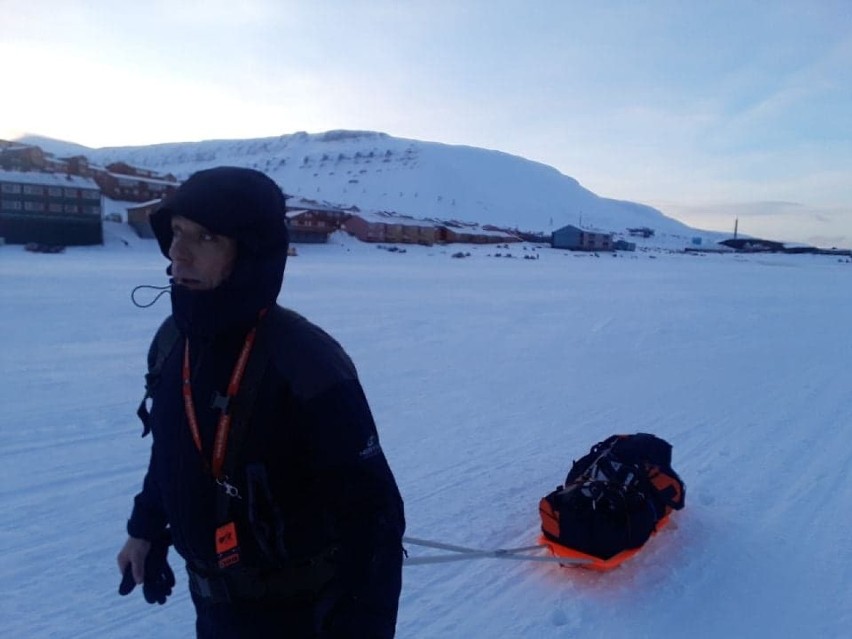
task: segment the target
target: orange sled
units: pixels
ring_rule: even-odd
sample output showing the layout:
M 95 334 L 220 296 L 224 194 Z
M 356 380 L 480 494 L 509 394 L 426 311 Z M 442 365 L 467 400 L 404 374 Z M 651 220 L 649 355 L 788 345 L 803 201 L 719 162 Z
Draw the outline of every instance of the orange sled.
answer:
M 540 535 L 538 542 L 547 547 L 550 553 L 556 557 L 563 557 L 573 560 L 584 560 L 583 563 L 569 564 L 565 565 L 576 565 L 582 568 L 603 572 L 609 571 L 617 567 L 640 552 L 644 548 L 644 544 L 640 547 L 622 551 L 606 560 L 568 547 L 547 539 L 544 535 Z M 652 537 L 668 523 L 670 513 L 668 513 L 658 521 Z

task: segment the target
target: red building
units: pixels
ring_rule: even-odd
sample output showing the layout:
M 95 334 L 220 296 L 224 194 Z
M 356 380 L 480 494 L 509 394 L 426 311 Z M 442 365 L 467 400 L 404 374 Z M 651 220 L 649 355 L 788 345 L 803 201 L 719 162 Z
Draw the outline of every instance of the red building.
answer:
M 137 202 L 147 202 L 154 199 L 163 199 L 177 190 L 179 183 L 173 176 L 165 176 L 157 178 L 152 178 L 135 175 L 116 173 L 97 167 L 90 166 L 95 181 L 100 187 L 105 196 L 115 200 Z
M 419 220 L 408 217 L 395 215 L 383 212 L 359 212 L 352 213 L 344 225 L 345 230 L 362 241 L 369 242 L 381 242 L 415 244 L 432 244 L 439 241 L 439 228 L 436 223 L 426 220 Z
M 437 243 L 465 243 L 480 244 L 517 242 L 521 239 L 505 231 L 495 230 L 486 230 L 475 224 L 456 222 L 442 222 L 418 219 L 384 212 L 356 212 L 345 222 L 344 229 L 364 242 L 380 242 L 431 245 Z
M 381 242 L 386 241 L 386 222 L 361 213 L 358 213 L 351 216 L 344 224 L 344 229 L 362 241 L 367 242 Z
M 57 158 L 35 146 L 0 140 L 0 168 L 19 171 L 34 171 L 77 176 L 94 179 L 104 196 L 121 201 L 144 202 L 165 197 L 174 192 L 180 184 L 173 174 L 160 175 L 151 170 L 132 166 L 120 161 L 103 167 L 90 164 L 86 157 L 80 155 L 67 158 Z
M 41 171 L 45 170 L 46 159 L 47 155 L 39 147 L 12 142 L 4 140 L 0 140 L 0 168 L 9 171 Z

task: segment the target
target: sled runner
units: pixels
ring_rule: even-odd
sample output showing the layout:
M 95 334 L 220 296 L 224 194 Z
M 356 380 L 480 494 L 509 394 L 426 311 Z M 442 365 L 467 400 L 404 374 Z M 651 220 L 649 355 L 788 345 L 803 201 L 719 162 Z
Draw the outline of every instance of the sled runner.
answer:
M 563 558 L 567 561 L 562 566 L 575 565 L 588 569 L 603 572 L 612 570 L 639 553 L 644 548 L 645 544 L 639 547 L 625 550 L 618 553 L 606 560 L 559 544 L 548 539 L 544 535 L 540 535 L 538 540 L 550 553 L 555 558 Z M 658 522 L 652 537 L 668 523 L 670 515 L 666 515 Z

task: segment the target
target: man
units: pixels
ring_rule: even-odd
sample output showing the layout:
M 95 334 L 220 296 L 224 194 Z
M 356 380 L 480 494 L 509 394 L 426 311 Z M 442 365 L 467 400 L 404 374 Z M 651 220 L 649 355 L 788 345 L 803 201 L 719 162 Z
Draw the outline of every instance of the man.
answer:
M 252 169 L 220 167 L 194 173 L 150 220 L 163 254 L 170 259 L 172 315 L 160 329 L 149 353 L 150 414 L 144 404 L 139 412 L 153 436 L 150 464 L 127 526 L 129 537 L 118 556 L 123 595 L 142 583 L 147 601 L 163 603 L 175 582 L 165 556 L 170 540 L 186 562 L 198 638 L 267 637 L 393 637 L 401 582 L 403 519 L 402 499 L 379 444 L 374 422 L 352 363 L 336 341 L 301 316 L 277 306 L 288 248 L 284 195 L 271 179 Z

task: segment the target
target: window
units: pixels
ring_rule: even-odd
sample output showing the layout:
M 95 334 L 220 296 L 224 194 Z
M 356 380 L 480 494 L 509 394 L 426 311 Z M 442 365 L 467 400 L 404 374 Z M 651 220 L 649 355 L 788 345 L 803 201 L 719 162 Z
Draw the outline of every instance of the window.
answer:
M 28 195 L 44 195 L 44 187 L 35 185 L 23 185 L 23 194 Z
M 22 202 L 18 201 L 14 201 L 4 200 L 0 205 L 0 209 L 9 210 L 22 210 Z
M 63 206 L 65 214 L 66 213 L 78 213 L 79 209 L 78 205 L 74 204 L 67 204 Z
M 21 185 L 17 184 L 3 183 L 0 187 L 0 192 L 4 193 L 15 194 L 21 194 Z
M 24 202 L 24 207 L 23 205 L 24 210 L 29 211 L 38 211 L 36 212 L 45 211 L 43 202 Z
M 89 200 L 100 200 L 100 192 L 93 190 L 82 190 L 82 198 Z
M 78 195 L 78 190 L 74 188 L 64 188 L 63 191 L 64 196 L 70 198 L 74 198 L 76 199 Z
M 48 206 L 48 211 L 52 213 L 61 213 L 63 209 L 63 205 L 56 203 L 50 203 Z
M 48 187 L 48 195 L 52 197 L 61 197 L 62 193 L 62 189 L 59 187 Z

